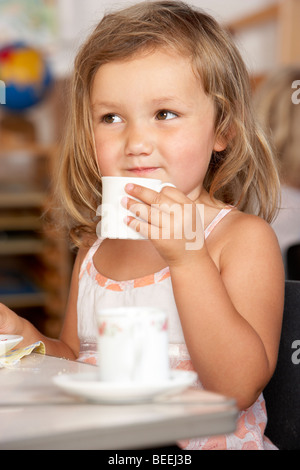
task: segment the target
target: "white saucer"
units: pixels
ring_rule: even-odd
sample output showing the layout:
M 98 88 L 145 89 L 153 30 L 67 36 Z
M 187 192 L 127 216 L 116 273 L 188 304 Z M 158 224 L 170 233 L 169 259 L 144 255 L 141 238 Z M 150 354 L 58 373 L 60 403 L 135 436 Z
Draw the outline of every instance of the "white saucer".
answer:
M 128 383 L 101 382 L 97 376 L 97 372 L 91 373 L 66 374 L 55 376 L 53 379 L 55 384 L 68 393 L 85 398 L 93 402 L 109 404 L 124 404 L 149 401 L 160 395 L 168 395 L 178 393 L 190 386 L 194 383 L 197 377 L 196 373 L 192 371 L 178 370 L 172 370 L 170 373 L 170 379 L 164 382 L 150 384 Z
M 18 335 L 10 335 L 0 334 L 0 356 L 5 354 L 12 349 L 19 343 L 23 340 L 23 337 Z

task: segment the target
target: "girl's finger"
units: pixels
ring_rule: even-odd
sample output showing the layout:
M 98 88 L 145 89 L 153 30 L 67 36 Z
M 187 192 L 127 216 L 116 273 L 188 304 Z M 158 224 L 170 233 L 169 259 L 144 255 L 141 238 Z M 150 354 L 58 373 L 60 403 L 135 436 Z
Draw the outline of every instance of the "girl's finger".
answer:
M 147 204 L 140 203 L 135 200 L 128 198 L 123 198 L 122 201 L 122 205 L 131 212 L 138 218 L 142 219 L 152 225 L 159 227 L 162 225 L 163 213 L 166 214 L 170 213 L 170 208 L 167 204 L 159 205 L 155 205 L 153 204 L 150 206 Z
M 151 189 L 142 186 L 131 184 L 125 186 L 126 192 L 132 196 L 149 205 L 166 204 L 174 204 L 175 201 L 180 204 L 185 203 L 191 202 L 183 193 L 176 188 L 167 186 L 162 189 L 159 193 Z
M 128 216 L 126 223 L 132 228 L 141 233 L 145 237 L 151 239 L 181 239 L 183 236 L 183 206 L 175 202 L 172 206 L 176 205 L 176 209 L 168 207 L 169 211 L 161 211 L 161 205 L 156 206 L 152 205 L 151 207 L 145 204 L 137 203 L 132 200 L 128 200 L 131 201 L 126 207 L 137 217 Z
M 129 216 L 127 216 L 125 221 L 127 225 L 134 229 L 135 231 L 139 233 L 146 239 L 159 239 L 160 237 L 160 228 L 154 225 L 150 225 L 145 221 L 141 220 L 137 220 L 136 218 Z

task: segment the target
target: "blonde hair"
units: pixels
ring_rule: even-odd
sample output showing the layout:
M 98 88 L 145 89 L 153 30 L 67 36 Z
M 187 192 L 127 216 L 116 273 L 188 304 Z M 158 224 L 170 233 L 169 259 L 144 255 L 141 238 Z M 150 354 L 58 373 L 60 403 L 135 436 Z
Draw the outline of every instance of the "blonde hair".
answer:
M 75 63 L 71 94 L 72 99 L 68 130 L 59 170 L 57 190 L 69 221 L 73 238 L 82 231 L 95 232 L 96 221 L 95 216 L 97 206 L 101 203 L 101 178 L 97 168 L 90 108 L 90 92 L 96 72 L 103 64 L 117 60 L 126 60 L 141 52 L 153 51 L 157 48 L 173 48 L 176 52 L 189 57 L 194 70 L 201 81 L 205 91 L 214 101 L 216 118 L 215 127 L 216 136 L 224 136 L 229 143 L 224 151 L 213 153 L 204 184 L 205 189 L 213 196 L 244 211 L 257 213 L 268 221 L 272 220 L 277 207 L 278 179 L 271 149 L 263 133 L 254 120 L 251 104 L 251 94 L 248 74 L 243 61 L 231 38 L 211 16 L 182 2 L 171 1 L 145 1 L 119 11 L 106 14 L 79 51 Z
M 295 81 L 300 80 L 300 66 L 288 66 L 276 70 L 269 74 L 257 91 L 255 97 L 255 103 L 260 121 L 265 131 L 273 141 L 280 165 L 280 177 L 282 182 L 300 189 L 300 105 L 293 102 L 292 97 L 294 92 L 292 85 Z

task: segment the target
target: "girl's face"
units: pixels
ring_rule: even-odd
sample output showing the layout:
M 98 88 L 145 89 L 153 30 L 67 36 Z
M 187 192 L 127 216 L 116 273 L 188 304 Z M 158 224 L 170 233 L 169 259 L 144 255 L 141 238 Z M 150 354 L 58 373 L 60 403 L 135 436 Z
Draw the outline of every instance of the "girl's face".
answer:
M 172 183 L 185 194 L 195 200 L 199 197 L 204 179 L 213 150 L 219 151 L 225 149 L 225 143 L 215 141 L 214 122 L 214 107 L 212 101 L 204 92 L 200 82 L 193 72 L 190 61 L 181 55 L 160 50 L 125 61 L 114 61 L 101 66 L 95 75 L 91 95 L 94 132 L 98 166 L 102 176 L 129 176 L 155 178 Z

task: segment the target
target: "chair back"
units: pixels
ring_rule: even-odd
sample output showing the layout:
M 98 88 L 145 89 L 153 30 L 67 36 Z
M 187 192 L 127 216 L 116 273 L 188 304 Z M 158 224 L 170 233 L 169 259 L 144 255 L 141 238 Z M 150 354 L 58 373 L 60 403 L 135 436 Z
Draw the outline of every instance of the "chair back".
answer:
M 300 281 L 285 281 L 285 298 L 282 330 L 277 364 L 275 372 L 271 380 L 265 389 L 264 392 L 268 417 L 268 421 L 265 434 L 280 450 L 300 450 Z
M 300 244 L 297 244 L 290 246 L 287 251 L 286 257 L 287 271 L 287 278 L 290 280 L 299 280 L 300 282 Z M 300 227 L 299 230 L 300 232 Z

